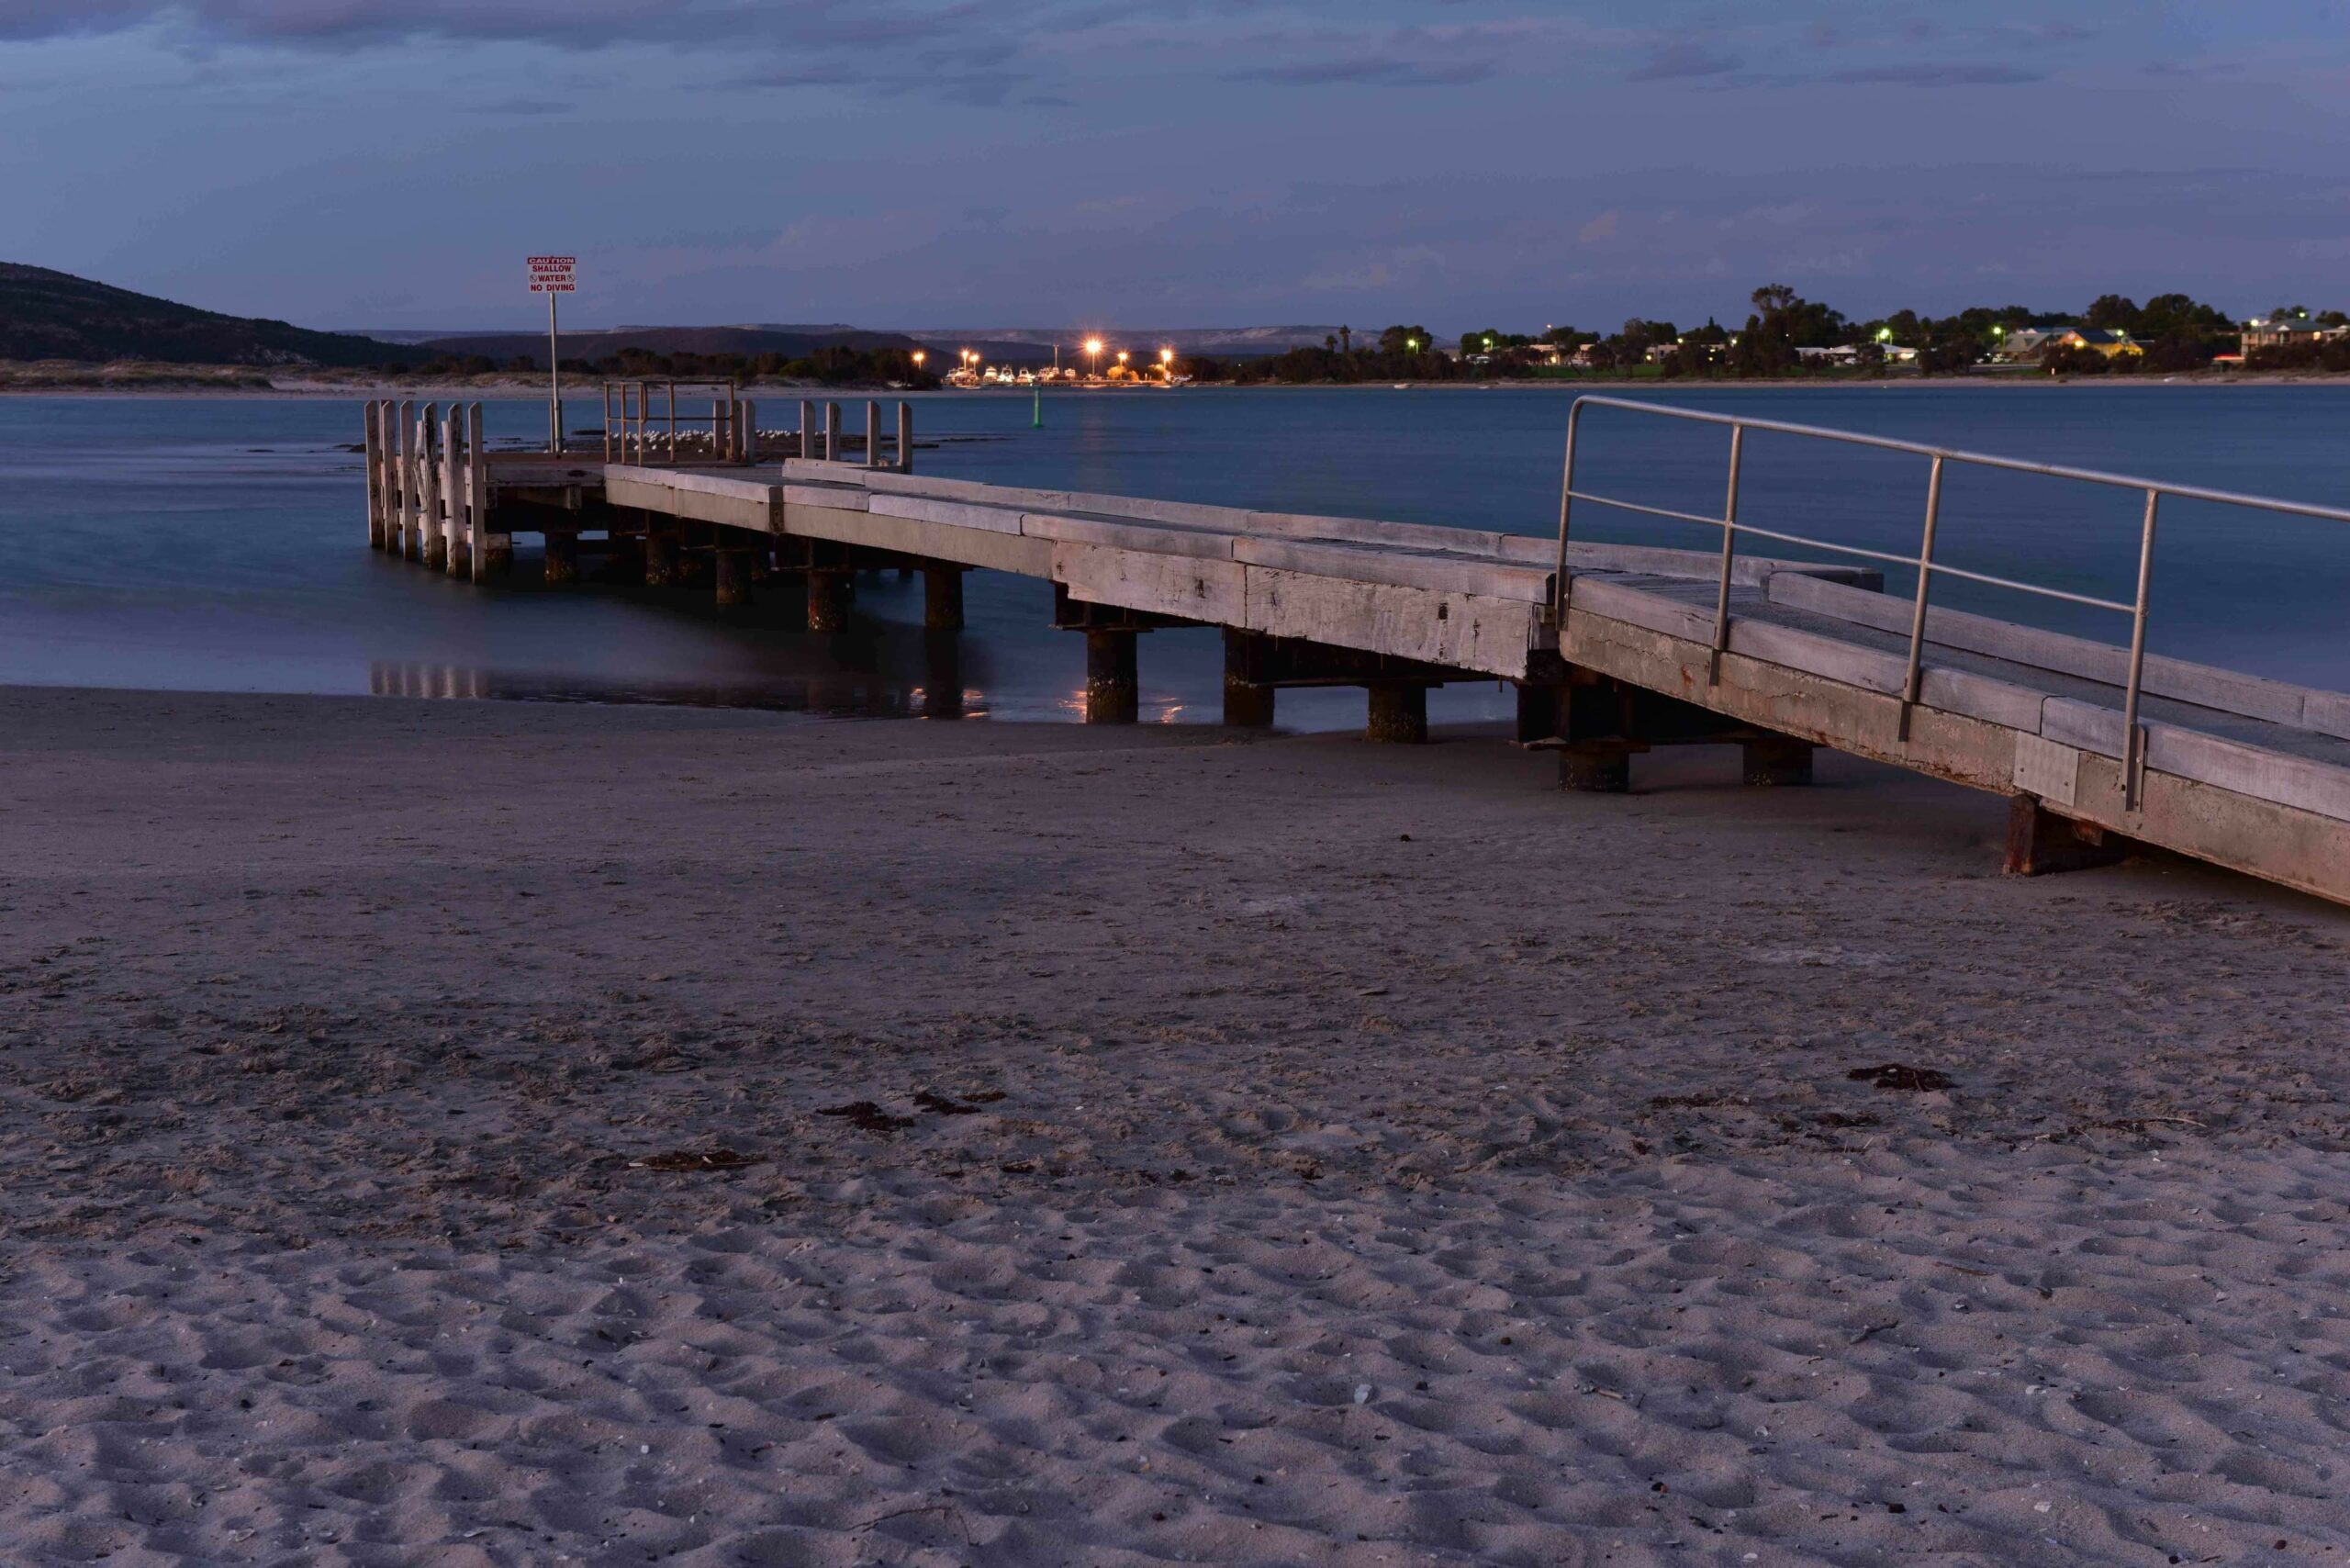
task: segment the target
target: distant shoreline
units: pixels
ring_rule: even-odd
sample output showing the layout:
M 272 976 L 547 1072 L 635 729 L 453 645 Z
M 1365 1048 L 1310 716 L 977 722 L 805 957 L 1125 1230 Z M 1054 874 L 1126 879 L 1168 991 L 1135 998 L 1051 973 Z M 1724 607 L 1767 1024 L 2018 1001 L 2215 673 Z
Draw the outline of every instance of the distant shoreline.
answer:
M 2025 374 L 1852 378 L 1526 378 L 1428 381 L 1201 383 L 1172 390 L 1194 393 L 1272 391 L 1479 391 L 1501 389 L 1614 394 L 1705 389 L 1734 390 L 1968 387 L 2350 386 L 2350 373 L 2205 371 L 2157 375 L 2050 377 Z M 524 376 L 420 382 L 317 380 L 307 376 L 229 378 L 247 367 L 187 366 L 184 376 L 168 371 L 147 377 L 106 380 L 93 365 L 91 379 L 23 383 L 9 379 L 10 366 L 0 363 L 0 398 L 180 398 L 214 397 L 337 399 L 484 398 L 494 399 L 536 399 L 545 393 L 544 380 Z M 943 388 L 909 392 L 873 386 L 752 382 L 741 385 L 743 396 L 789 400 L 879 397 L 1031 396 L 1033 387 Z M 1080 391 L 1102 395 L 1164 396 L 1166 387 L 1049 387 L 1058 395 Z M 591 403 L 599 380 L 567 383 L 566 402 Z

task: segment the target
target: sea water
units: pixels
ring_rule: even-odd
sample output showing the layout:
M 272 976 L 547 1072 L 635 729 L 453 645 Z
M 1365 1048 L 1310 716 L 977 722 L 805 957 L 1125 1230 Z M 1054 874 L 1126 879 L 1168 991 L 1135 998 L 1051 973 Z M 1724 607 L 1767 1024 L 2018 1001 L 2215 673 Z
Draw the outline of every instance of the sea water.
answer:
M 1083 639 L 1051 631 L 1049 586 L 987 572 L 968 579 L 968 627 L 947 661 L 921 629 L 921 582 L 865 576 L 849 631 L 822 636 L 792 630 L 785 606 L 721 614 L 704 591 L 473 587 L 366 549 L 358 400 L 240 396 L 0 398 L 0 682 L 165 689 L 693 702 L 878 715 L 942 711 L 1014 719 L 1072 718 L 1081 711 Z M 1539 388 L 1127 390 L 1048 395 L 1036 430 L 1026 394 L 946 393 L 915 398 L 919 471 L 980 480 L 1555 536 L 1570 390 Z M 2015 457 L 2350 508 L 2350 389 L 2323 386 L 1927 385 L 1670 388 L 1634 395 L 1674 407 L 1840 428 Z M 2350 689 L 2350 525 L 2165 500 L 2159 515 L 2149 642 L 2154 651 L 2316 685 Z M 2143 496 L 2078 484 L 1953 466 L 1947 475 L 1937 560 L 2098 599 L 2133 597 Z M 1923 459 L 1758 433 L 1745 446 L 1739 515 L 1756 526 L 1902 556 L 1916 553 L 1926 493 Z M 1724 502 L 1728 435 L 1718 428 L 1594 408 L 1585 414 L 1576 487 L 1672 510 L 1718 515 Z M 1139 654 L 1145 719 L 1213 722 L 1219 713 L 1221 652 L 1214 632 L 1180 628 L 1147 635 Z M 1934 601 L 2120 642 L 2126 616 L 1944 577 Z M 1575 535 L 1718 549 L 1718 532 L 1579 504 Z M 1360 693 L 1284 692 L 1284 725 L 1344 726 L 1361 722 Z M 1509 700 L 1492 682 L 1465 682 L 1438 694 L 1437 720 L 1498 717 Z M 490 440 L 530 440 L 544 428 L 543 402 L 487 402 Z M 797 398 L 773 398 L 761 409 L 768 427 L 795 422 Z M 1834 560 L 1818 550 L 1755 539 L 1741 550 Z M 942 680 L 960 689 L 959 704 L 934 700 Z

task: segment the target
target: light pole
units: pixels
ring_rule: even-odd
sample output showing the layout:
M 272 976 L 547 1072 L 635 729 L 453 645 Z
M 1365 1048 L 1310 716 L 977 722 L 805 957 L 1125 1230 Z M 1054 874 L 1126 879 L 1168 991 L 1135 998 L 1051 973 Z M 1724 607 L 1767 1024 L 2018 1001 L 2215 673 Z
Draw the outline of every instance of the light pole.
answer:
M 1098 336 L 1086 339 L 1083 346 L 1089 359 L 1089 378 L 1098 379 L 1099 372 L 1099 357 L 1104 346 L 1102 341 Z
M 1163 377 L 1171 383 L 1171 369 L 1176 352 L 1170 347 L 1163 347 L 1159 352 L 1160 366 Z

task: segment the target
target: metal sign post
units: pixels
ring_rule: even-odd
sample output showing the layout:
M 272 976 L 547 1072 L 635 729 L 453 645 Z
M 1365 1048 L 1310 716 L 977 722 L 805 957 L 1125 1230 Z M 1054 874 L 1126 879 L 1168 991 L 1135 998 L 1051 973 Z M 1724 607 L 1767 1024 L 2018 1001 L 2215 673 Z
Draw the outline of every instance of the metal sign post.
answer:
M 527 261 L 532 292 L 547 295 L 549 312 L 550 422 L 550 453 L 560 454 L 565 450 L 559 370 L 556 295 L 576 291 L 576 256 L 531 256 Z

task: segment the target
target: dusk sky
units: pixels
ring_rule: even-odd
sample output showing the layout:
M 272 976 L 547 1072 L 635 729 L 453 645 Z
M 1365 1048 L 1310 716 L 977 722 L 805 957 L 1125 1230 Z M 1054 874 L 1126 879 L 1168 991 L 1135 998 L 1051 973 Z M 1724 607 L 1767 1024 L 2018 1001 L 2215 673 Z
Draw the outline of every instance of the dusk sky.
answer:
M 2309 0 L 1700 4 L 1686 0 L 0 0 L 0 254 L 222 309 L 333 328 L 530 326 L 522 256 L 566 251 L 582 258 L 576 323 L 832 321 L 897 327 L 1423 322 L 1437 330 L 1742 317 L 1754 285 L 1782 280 L 1856 315 L 2015 301 L 2046 309 L 2182 288 L 2243 315 L 2282 303 L 2350 307 L 2350 6 Z

